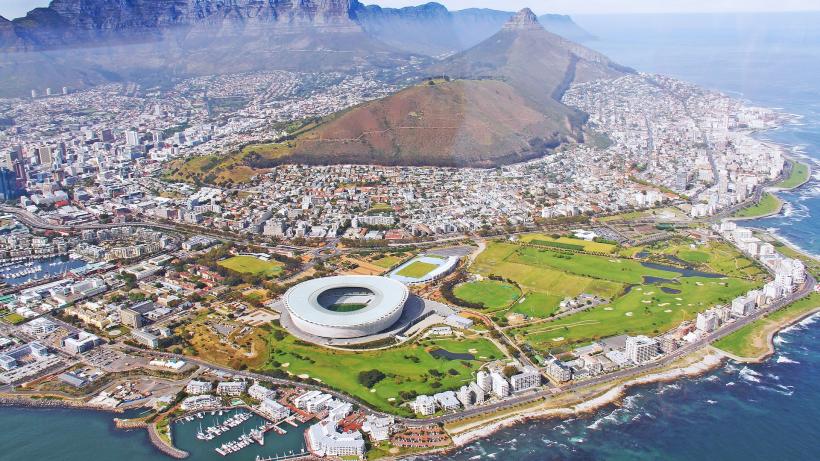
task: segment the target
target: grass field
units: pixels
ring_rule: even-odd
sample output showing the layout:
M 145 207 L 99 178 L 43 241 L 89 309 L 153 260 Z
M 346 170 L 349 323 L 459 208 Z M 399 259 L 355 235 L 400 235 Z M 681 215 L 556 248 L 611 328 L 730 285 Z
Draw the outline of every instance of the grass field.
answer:
M 675 278 L 677 273 L 652 269 L 644 267 L 638 262 L 629 259 L 611 258 L 582 254 L 571 254 L 527 247 L 517 249 L 506 261 L 537 267 L 550 267 L 568 273 L 597 279 L 630 284 L 638 284 L 643 282 L 643 276 L 649 276 L 663 278 Z
M 528 342 L 534 347 L 548 350 L 553 347 L 569 344 L 578 344 L 591 342 L 602 338 L 623 334 L 642 334 L 655 335 L 668 330 L 685 320 L 693 319 L 697 313 L 719 303 L 724 303 L 756 286 L 752 282 L 736 279 L 715 279 L 692 277 L 680 279 L 679 283 L 665 283 L 658 285 L 644 285 L 636 287 L 627 294 L 606 305 L 602 305 L 580 313 L 554 321 L 530 326 L 514 330 L 514 335 L 521 341 Z M 673 289 L 680 293 L 666 293 L 661 288 Z
M 581 247 L 584 251 L 600 253 L 611 253 L 615 250 L 616 246 L 611 244 L 587 241 L 585 240 L 567 237 L 552 238 L 552 236 L 540 233 L 533 233 L 520 236 L 520 241 L 537 245 L 542 242 L 552 242 Z
M 777 212 L 777 211 L 781 205 L 781 201 L 777 197 L 770 193 L 765 193 L 761 196 L 761 200 L 756 204 L 742 209 L 735 213 L 735 217 L 746 218 L 752 218 L 771 214 Z
M 369 262 L 385 269 L 389 269 L 400 263 L 405 259 L 402 257 L 391 255 L 385 255 L 378 258 L 373 259 Z
M 347 352 L 325 349 L 303 343 L 288 335 L 278 342 L 272 333 L 269 337 L 268 363 L 263 369 L 280 368 L 296 375 L 308 375 L 364 401 L 378 409 L 409 415 L 409 410 L 396 407 L 391 399 L 400 399 L 399 393 L 414 391 L 421 395 L 456 389 L 472 380 L 474 374 L 483 362 L 503 358 L 503 354 L 490 341 L 480 338 L 425 340 L 421 342 L 380 351 L 356 352 Z M 358 373 L 377 368 L 388 376 L 376 384 L 371 392 L 357 381 Z M 433 357 L 429 352 L 437 348 L 454 353 L 474 354 L 475 360 L 447 360 Z
M 810 172 L 808 165 L 800 162 L 793 162 L 792 170 L 790 176 L 776 185 L 778 187 L 788 189 L 796 187 L 804 183 L 808 179 Z
M 458 298 L 468 302 L 482 304 L 485 308 L 492 309 L 496 309 L 508 306 L 515 301 L 521 296 L 521 291 L 515 286 L 505 282 L 493 280 L 482 280 L 480 281 L 468 282 L 456 286 L 453 292 Z
M 470 269 L 474 272 L 497 275 L 514 280 L 526 290 L 524 302 L 510 306 L 510 312 L 520 312 L 532 317 L 548 317 L 563 297 L 587 292 L 612 300 L 606 304 L 560 319 L 515 328 L 510 331 L 518 342 L 525 342 L 542 351 L 583 344 L 606 337 L 622 334 L 643 334 L 654 335 L 672 328 L 682 321 L 692 319 L 700 312 L 716 304 L 729 302 L 735 297 L 761 284 L 765 277 L 747 277 L 760 270 L 735 250 L 721 243 L 715 243 L 693 249 L 684 240 L 647 249 L 654 253 L 667 252 L 713 272 L 735 275 L 721 278 L 683 277 L 676 272 L 648 268 L 631 259 L 564 252 L 523 246 L 502 242 L 491 242 Z M 656 280 L 647 281 L 644 276 L 651 276 Z
M 16 313 L 12 313 L 3 317 L 3 320 L 8 323 L 13 325 L 17 325 L 24 322 L 25 318 L 22 316 Z
M 777 330 L 783 325 L 790 323 L 820 306 L 820 294 L 815 293 L 750 324 L 727 336 L 713 343 L 714 346 L 736 356 L 746 358 L 760 358 L 769 352 L 768 335 Z
M 512 312 L 523 314 L 529 317 L 540 318 L 546 318 L 558 311 L 559 305 L 562 299 L 560 296 L 551 295 L 535 292 L 528 293 L 512 306 L 510 310 Z
M 412 278 L 419 278 L 423 277 L 438 267 L 438 265 L 424 262 L 420 261 L 415 261 L 402 269 L 398 272 L 396 274 L 400 276 Z
M 234 256 L 217 263 L 221 266 L 239 273 L 245 273 L 257 275 L 271 276 L 271 277 L 279 275 L 283 269 L 283 265 L 277 261 L 273 260 L 267 261 L 251 256 Z
M 607 298 L 611 298 L 623 291 L 625 285 L 621 283 L 575 275 L 546 265 L 542 266 L 527 264 L 514 261 L 514 253 L 523 247 L 513 244 L 498 242 L 489 242 L 487 248 L 477 258 L 470 271 L 487 276 L 493 274 L 501 276 L 515 281 L 528 292 L 538 292 L 561 297 L 576 296 L 582 293 L 590 293 Z M 529 262 L 537 264 L 534 260 Z

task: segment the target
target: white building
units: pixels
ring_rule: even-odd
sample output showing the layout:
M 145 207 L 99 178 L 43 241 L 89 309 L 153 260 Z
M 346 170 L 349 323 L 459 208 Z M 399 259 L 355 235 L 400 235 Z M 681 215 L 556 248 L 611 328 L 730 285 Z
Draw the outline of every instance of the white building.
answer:
M 259 410 L 266 415 L 271 419 L 275 421 L 287 418 L 290 414 L 290 410 L 276 401 L 271 398 L 265 398 L 260 402 Z
M 541 383 L 541 374 L 535 369 L 531 367 L 526 367 L 521 373 L 514 375 L 510 378 L 511 387 L 513 392 L 518 392 L 538 387 Z
M 554 358 L 548 362 L 546 367 L 546 371 L 555 381 L 560 382 L 564 382 L 568 381 L 572 379 L 572 370 L 568 367 L 563 364 L 560 360 Z
M 311 453 L 319 457 L 330 456 L 342 457 L 353 456 L 363 456 L 365 451 L 365 442 L 360 432 L 356 431 L 348 433 L 342 433 L 337 430 L 337 422 L 329 418 L 311 426 L 307 432 L 307 440 Z
M 221 399 L 211 395 L 198 395 L 189 397 L 188 397 L 182 401 L 181 408 L 186 411 L 192 411 L 209 410 L 219 408 L 221 405 Z
M 263 386 L 258 383 L 254 383 L 253 385 L 248 388 L 248 395 L 252 398 L 256 400 L 262 401 L 267 398 L 273 399 L 276 395 L 276 391 Z
M 636 336 L 626 338 L 626 355 L 633 363 L 638 364 L 651 360 L 657 355 L 658 347 L 658 342 L 654 339 L 643 336 Z
M 469 384 L 469 388 L 473 395 L 475 404 L 479 404 L 483 403 L 486 399 L 486 391 L 474 381 Z
M 242 381 L 232 381 L 230 382 L 221 382 L 217 384 L 216 392 L 220 395 L 237 396 L 241 395 L 245 391 L 246 387 L 246 383 Z
M 456 410 L 460 409 L 461 405 L 454 391 L 446 391 L 440 393 L 434 394 L 433 397 L 440 407 L 445 411 Z
M 433 397 L 425 395 L 418 395 L 412 404 L 412 408 L 413 408 L 415 412 L 423 416 L 428 416 L 433 415 L 436 411 L 436 401 Z
M 482 370 L 477 373 L 476 382 L 479 387 L 484 390 L 485 393 L 490 391 L 492 388 L 492 380 L 488 372 Z
M 198 395 L 210 393 L 212 389 L 212 383 L 205 381 L 191 380 L 186 386 L 186 393 L 193 395 Z
M 372 415 L 368 415 L 365 420 L 362 426 L 362 431 L 369 433 L 372 440 L 377 442 L 389 440 L 390 435 L 394 421 L 394 418 L 390 416 L 384 417 L 380 417 Z
M 492 390 L 493 394 L 500 398 L 506 397 L 510 395 L 510 387 L 509 383 L 506 378 L 497 371 L 492 371 L 490 375 L 492 383 Z
M 717 329 L 719 325 L 719 321 L 717 315 L 712 311 L 705 311 L 707 312 L 698 313 L 696 321 L 696 328 L 702 332 L 709 333 Z

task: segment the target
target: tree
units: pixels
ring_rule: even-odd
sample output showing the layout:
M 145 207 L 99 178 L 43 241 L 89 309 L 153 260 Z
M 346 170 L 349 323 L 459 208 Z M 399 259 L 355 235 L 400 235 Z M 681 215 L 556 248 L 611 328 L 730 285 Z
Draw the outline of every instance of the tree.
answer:
M 369 389 L 371 388 L 386 377 L 384 373 L 377 369 L 373 369 L 368 371 L 363 371 L 359 373 L 358 378 L 359 383 Z

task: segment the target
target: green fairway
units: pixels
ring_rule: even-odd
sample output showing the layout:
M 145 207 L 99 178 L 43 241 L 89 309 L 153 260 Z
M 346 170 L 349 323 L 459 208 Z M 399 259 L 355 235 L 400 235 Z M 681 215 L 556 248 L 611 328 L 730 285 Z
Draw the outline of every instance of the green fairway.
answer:
M 541 246 L 553 246 L 550 244 L 559 244 L 555 246 L 560 249 L 564 244 L 569 249 L 576 249 L 590 252 L 611 254 L 615 249 L 615 245 L 573 238 L 564 236 L 557 238 L 541 233 L 534 233 L 520 236 L 520 241 Z
M 456 286 L 453 292 L 457 297 L 467 302 L 480 304 L 489 309 L 495 309 L 505 307 L 509 305 L 520 297 L 521 291 L 515 286 L 505 282 L 493 280 L 483 280 L 479 281 L 469 282 Z
M 760 267 L 729 244 L 721 241 L 712 241 L 704 245 L 696 245 L 692 249 L 692 241 L 664 242 L 651 248 L 651 252 L 674 256 L 692 265 L 697 269 L 703 271 L 724 274 L 728 276 L 759 279 L 766 277 L 767 273 Z
M 649 276 L 668 279 L 676 277 L 677 273 L 643 267 L 639 262 L 627 259 L 612 258 L 582 254 L 572 254 L 543 249 L 539 249 L 528 247 L 522 247 L 508 257 L 507 261 L 524 264 L 536 267 L 542 267 L 547 266 L 564 272 L 587 277 L 615 282 L 634 284 L 642 283 L 644 276 Z
M 257 275 L 275 276 L 281 273 L 283 269 L 283 265 L 279 262 L 274 260 L 267 261 L 251 256 L 235 256 L 219 262 L 219 265 L 235 272 L 252 274 Z
M 529 317 L 540 318 L 546 318 L 558 311 L 559 305 L 562 299 L 560 296 L 551 295 L 535 292 L 530 292 L 512 306 L 510 310 L 512 312 L 523 314 Z
M 514 330 L 514 335 L 521 341 L 530 343 L 534 347 L 548 350 L 553 347 L 568 344 L 574 345 L 591 342 L 602 338 L 623 334 L 635 335 L 639 334 L 656 335 L 672 328 L 685 320 L 691 320 L 700 312 L 718 303 L 725 303 L 758 285 L 748 281 L 729 278 L 721 279 L 689 277 L 679 279 L 679 283 L 664 283 L 656 285 L 643 285 L 635 287 L 627 294 L 606 305 L 602 305 L 580 313 L 554 321 L 534 325 Z
M 582 293 L 589 293 L 611 299 L 624 290 L 623 283 L 575 275 L 558 269 L 553 269 L 547 265 L 541 266 L 525 264 L 512 261 L 515 257 L 514 253 L 519 249 L 526 248 L 519 245 L 499 242 L 489 242 L 486 249 L 476 259 L 475 263 L 471 266 L 470 271 L 487 276 L 494 274 L 515 281 L 528 291 L 538 292 L 561 297 L 576 296 Z M 539 264 L 539 261 L 529 261 L 533 264 Z M 535 251 L 539 249 L 530 249 Z
M 756 204 L 742 209 L 735 213 L 735 217 L 746 218 L 753 218 L 768 215 L 777 212 L 781 204 L 781 200 L 772 194 L 767 192 L 762 195 L 760 201 Z
M 482 363 L 505 357 L 490 341 L 480 338 L 423 340 L 419 343 L 379 351 L 357 352 L 346 352 L 326 349 L 301 342 L 288 335 L 278 341 L 272 333 L 269 338 L 269 359 L 263 370 L 280 369 L 298 376 L 306 374 L 348 394 L 360 399 L 378 409 L 408 415 L 411 410 L 394 406 L 402 399 L 399 392 L 415 392 L 419 394 L 431 394 L 447 390 L 454 390 L 470 382 Z M 358 382 L 359 372 L 377 369 L 388 376 L 373 386 L 373 392 Z M 448 360 L 434 357 L 429 352 L 436 349 L 442 349 L 452 353 L 474 355 L 474 360 Z
M 424 262 L 420 261 L 415 261 L 402 269 L 398 272 L 396 274 L 400 276 L 412 278 L 420 278 L 425 276 L 438 267 L 438 265 Z
M 814 293 L 809 296 L 798 301 L 765 317 L 747 325 L 727 336 L 713 343 L 715 347 L 740 357 L 749 358 L 756 358 L 766 354 L 769 350 L 768 335 L 780 328 L 783 324 L 790 323 L 811 311 L 820 307 L 820 294 Z
M 793 164 L 790 176 L 776 185 L 776 187 L 787 189 L 794 188 L 804 183 L 809 177 L 810 171 L 809 167 L 805 163 L 797 162 L 792 162 Z

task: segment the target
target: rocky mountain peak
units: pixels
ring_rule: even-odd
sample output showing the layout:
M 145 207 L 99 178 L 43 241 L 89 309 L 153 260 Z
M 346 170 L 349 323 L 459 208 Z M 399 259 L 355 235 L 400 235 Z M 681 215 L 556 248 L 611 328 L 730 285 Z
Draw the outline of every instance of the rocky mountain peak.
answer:
M 503 27 L 506 30 L 532 30 L 543 29 L 536 16 L 530 8 L 524 8 L 511 18 Z

